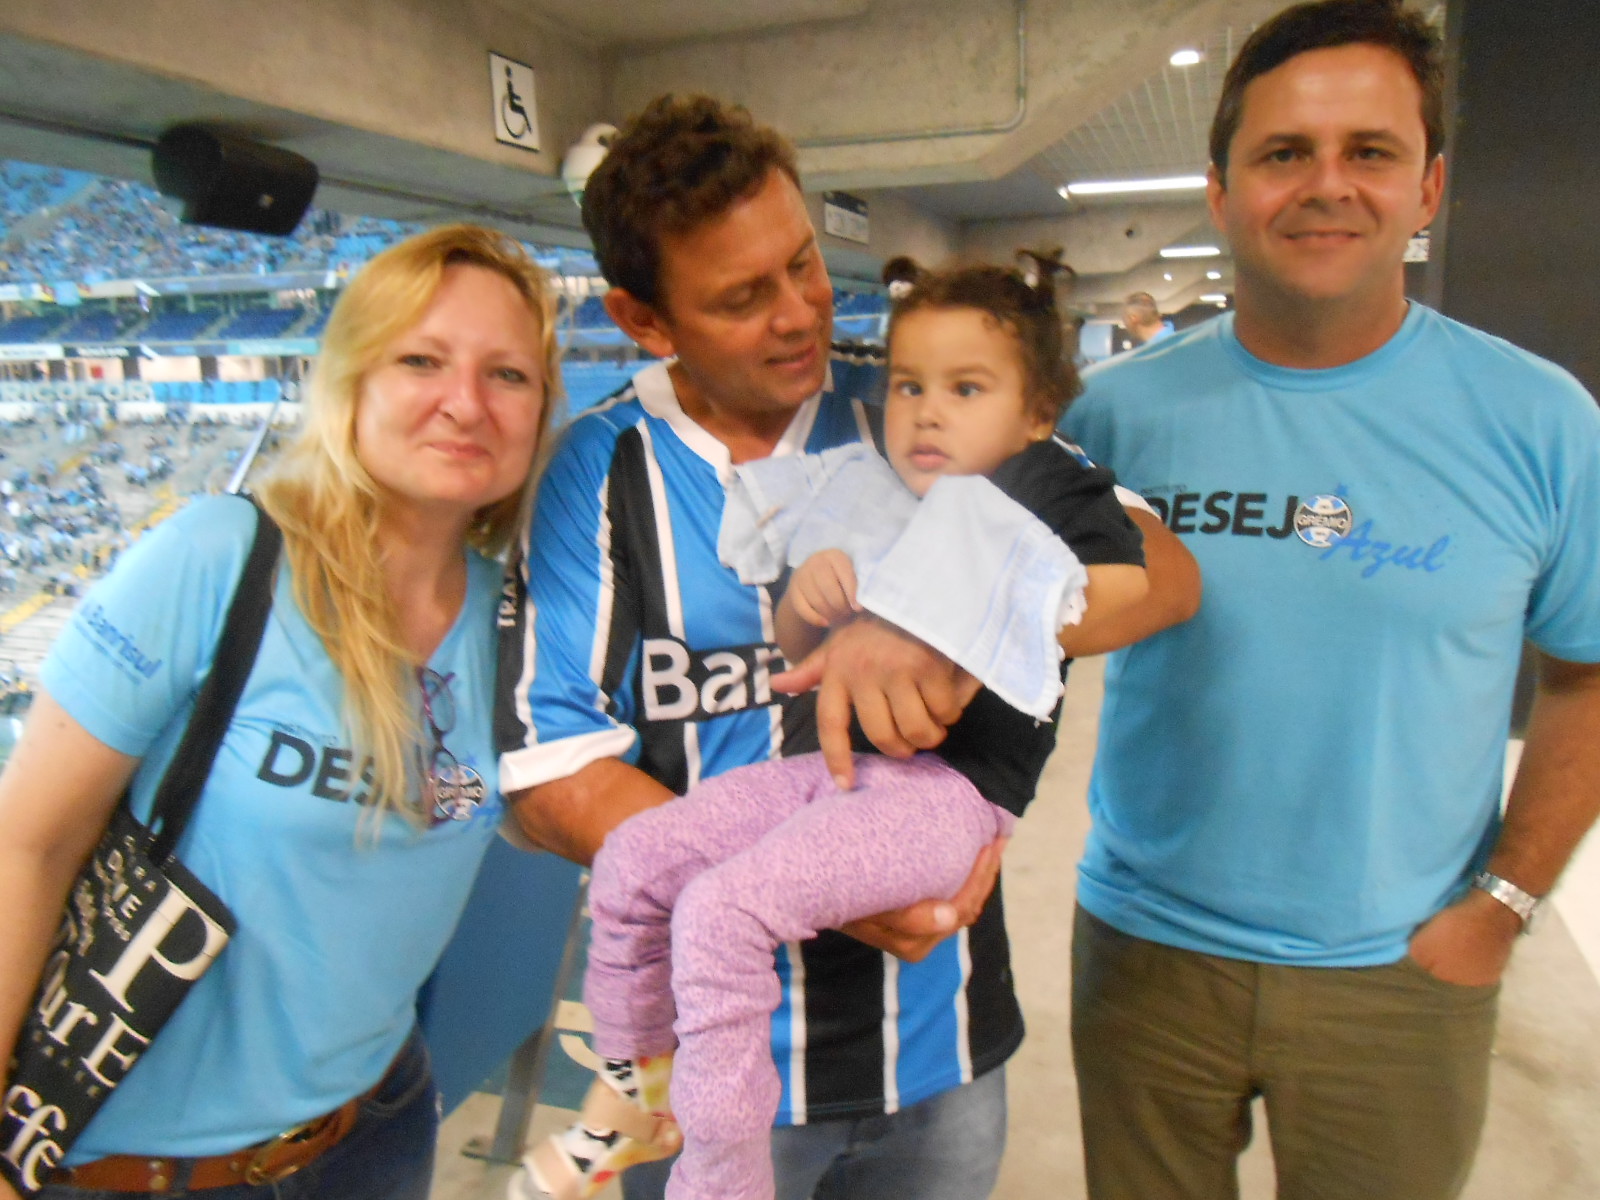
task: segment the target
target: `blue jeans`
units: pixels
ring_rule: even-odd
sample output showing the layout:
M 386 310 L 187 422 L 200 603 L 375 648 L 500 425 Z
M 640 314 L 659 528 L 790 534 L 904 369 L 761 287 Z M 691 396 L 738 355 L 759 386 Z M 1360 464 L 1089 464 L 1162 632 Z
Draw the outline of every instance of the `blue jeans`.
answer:
M 1001 1066 L 969 1083 L 888 1116 L 874 1116 L 776 1128 L 771 1136 L 778 1200 L 984 1200 L 993 1190 L 1004 1149 L 1006 1132 L 1005 1070 Z M 672 1159 L 632 1167 L 621 1175 L 624 1200 L 662 1200 Z
M 191 1191 L 178 1188 L 159 1194 L 165 1198 L 191 1196 L 198 1200 L 426 1200 L 430 1189 L 438 1121 L 437 1097 L 425 1044 L 415 1033 L 402 1050 L 379 1092 L 364 1104 L 350 1133 L 332 1148 L 295 1173 L 276 1183 L 219 1187 Z M 37 1200 L 134 1200 L 136 1193 L 90 1190 L 52 1184 L 37 1194 Z

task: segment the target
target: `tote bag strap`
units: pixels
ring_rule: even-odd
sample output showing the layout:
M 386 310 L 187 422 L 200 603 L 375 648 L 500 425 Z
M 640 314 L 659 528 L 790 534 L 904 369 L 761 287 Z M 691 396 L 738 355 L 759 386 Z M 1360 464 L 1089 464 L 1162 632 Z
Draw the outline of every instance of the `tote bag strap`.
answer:
M 200 689 L 187 728 L 157 790 L 148 825 L 159 830 L 151 848 L 151 858 L 160 864 L 172 854 L 193 812 L 255 660 L 273 600 L 273 575 L 281 550 L 282 532 L 254 499 L 247 497 L 257 511 L 257 525 L 251 549 L 234 591 L 206 681 Z

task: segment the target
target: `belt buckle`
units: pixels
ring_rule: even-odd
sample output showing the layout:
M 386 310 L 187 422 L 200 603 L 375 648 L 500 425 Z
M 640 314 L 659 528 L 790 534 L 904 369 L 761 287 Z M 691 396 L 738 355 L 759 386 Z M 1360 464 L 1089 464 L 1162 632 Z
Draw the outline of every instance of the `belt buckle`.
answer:
M 310 1140 L 326 1125 L 329 1116 L 323 1115 L 293 1127 L 258 1147 L 245 1169 L 243 1178 L 245 1183 L 254 1186 L 278 1182 L 295 1173 L 304 1166 L 305 1162 L 297 1162 L 278 1169 L 267 1168 L 267 1160 L 276 1152 L 283 1148 Z

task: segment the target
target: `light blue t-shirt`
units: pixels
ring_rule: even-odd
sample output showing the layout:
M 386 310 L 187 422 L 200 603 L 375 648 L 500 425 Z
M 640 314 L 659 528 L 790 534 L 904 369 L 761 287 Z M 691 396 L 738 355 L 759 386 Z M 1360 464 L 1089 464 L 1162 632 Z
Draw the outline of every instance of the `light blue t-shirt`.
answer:
M 414 995 L 443 952 L 501 816 L 490 723 L 499 567 L 469 551 L 467 600 L 429 665 L 449 680 L 457 716 L 444 745 L 485 780 L 485 801 L 471 818 L 421 830 L 400 816 L 386 815 L 374 840 L 360 764 L 341 725 L 341 681 L 294 602 L 288 570 L 280 570 L 272 610 L 255 666 L 179 852 L 180 859 L 229 906 L 239 923 L 236 935 L 85 1131 L 68 1160 L 75 1163 L 115 1153 L 209 1156 L 257 1142 L 337 1106 L 376 1083 L 415 1024 Z M 44 687 L 91 734 L 116 750 L 145 759 L 133 783 L 134 811 L 142 817 L 186 723 L 249 546 L 255 520 L 250 504 L 232 496 L 199 500 L 143 537 L 84 599 L 41 670 Z
M 1398 960 L 1413 929 L 1457 895 L 1496 837 L 1510 702 L 1524 635 L 1558 659 L 1600 662 L 1600 411 L 1578 382 L 1549 363 L 1415 304 L 1397 334 L 1373 355 L 1338 369 L 1293 371 L 1257 360 L 1237 342 L 1231 313 L 1092 371 L 1063 425 L 1088 454 L 1146 497 L 1199 560 L 1205 591 L 1198 617 L 1121 652 L 1111 661 L 1090 803 L 1093 827 L 1080 871 L 1080 900 L 1091 913 L 1132 935 L 1196 950 L 1266 962 L 1354 967 Z

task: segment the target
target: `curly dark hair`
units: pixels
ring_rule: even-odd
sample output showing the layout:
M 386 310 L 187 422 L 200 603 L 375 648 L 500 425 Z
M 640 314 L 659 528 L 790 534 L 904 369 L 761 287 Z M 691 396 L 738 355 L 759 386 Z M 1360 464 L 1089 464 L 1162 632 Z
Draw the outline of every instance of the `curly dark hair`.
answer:
M 606 281 L 652 307 L 660 304 L 660 236 L 688 232 L 721 215 L 737 202 L 757 192 L 775 168 L 800 185 L 793 145 L 768 126 L 757 124 L 746 109 L 705 96 L 668 94 L 656 99 L 624 126 L 584 187 L 582 221 L 593 243 L 600 270 Z
M 895 298 L 891 309 L 888 339 L 892 348 L 895 325 L 907 315 L 921 310 L 971 308 L 982 312 L 1018 339 L 1029 412 L 1054 424 L 1083 388 L 1074 364 L 1065 357 L 1061 319 L 1056 300 L 1058 276 L 1069 281 L 1076 275 L 1059 257 L 1059 251 L 1018 251 L 1021 270 L 982 263 L 926 272 L 908 258 L 898 256 L 885 264 L 882 277 Z
M 1405 10 L 1402 0 L 1319 0 L 1286 9 L 1255 30 L 1246 41 L 1227 72 L 1209 135 L 1210 160 L 1225 183 L 1231 143 L 1242 121 L 1244 93 L 1249 83 L 1303 52 L 1355 44 L 1368 44 L 1391 50 L 1404 60 L 1422 89 L 1421 113 L 1426 135 L 1426 158 L 1430 162 L 1443 150 L 1444 138 L 1442 49 L 1438 35 L 1420 14 Z

